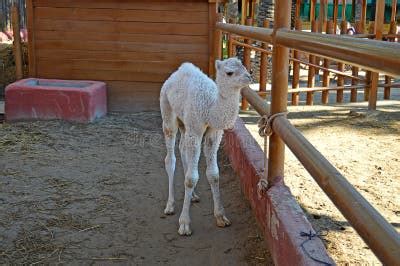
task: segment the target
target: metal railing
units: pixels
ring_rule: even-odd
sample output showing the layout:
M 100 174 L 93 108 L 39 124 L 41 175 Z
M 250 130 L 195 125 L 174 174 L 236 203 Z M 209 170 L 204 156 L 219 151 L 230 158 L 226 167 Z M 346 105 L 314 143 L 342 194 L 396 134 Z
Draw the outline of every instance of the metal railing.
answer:
M 241 93 L 261 116 L 286 112 L 287 105 L 288 83 L 289 48 L 303 51 L 334 60 L 338 60 L 373 71 L 387 74 L 391 76 L 400 76 L 400 44 L 330 35 L 289 30 L 290 17 L 290 1 L 276 1 L 275 12 L 274 30 L 270 29 L 221 23 L 216 23 L 214 46 L 215 57 L 220 58 L 221 54 L 216 47 L 220 46 L 222 32 L 273 44 L 273 59 L 271 101 L 271 112 L 263 99 L 255 92 L 249 88 L 244 88 Z M 285 143 L 299 160 L 326 194 L 381 261 L 388 265 L 400 265 L 400 237 L 392 225 L 383 218 L 380 214 L 313 145 L 283 116 L 278 116 L 273 120 L 272 127 L 275 134 L 271 135 L 269 152 L 268 173 L 269 184 L 273 184 L 275 179 L 283 175 L 284 155 Z

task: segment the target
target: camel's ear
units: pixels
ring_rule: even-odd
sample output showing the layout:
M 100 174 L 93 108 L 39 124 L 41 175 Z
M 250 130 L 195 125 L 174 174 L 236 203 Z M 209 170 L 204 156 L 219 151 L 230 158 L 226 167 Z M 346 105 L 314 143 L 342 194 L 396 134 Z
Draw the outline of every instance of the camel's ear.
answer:
M 216 60 L 215 65 L 216 69 L 219 70 L 221 69 L 222 65 L 222 61 L 220 60 Z

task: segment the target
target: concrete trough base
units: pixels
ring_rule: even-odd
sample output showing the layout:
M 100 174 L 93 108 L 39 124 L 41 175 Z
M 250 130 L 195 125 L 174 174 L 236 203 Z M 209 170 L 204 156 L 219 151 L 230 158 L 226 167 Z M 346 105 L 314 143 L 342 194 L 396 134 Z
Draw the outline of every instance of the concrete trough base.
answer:
M 314 237 L 307 241 L 308 236 L 301 236 L 302 232 L 308 233 L 315 232 L 311 225 L 287 186 L 280 180 L 269 189 L 265 196 L 259 199 L 257 192 L 257 184 L 259 180 L 263 175 L 264 161 L 264 154 L 257 142 L 246 128 L 244 123 L 239 117 L 236 123 L 234 129 L 225 132 L 224 149 L 230 160 L 233 168 L 239 176 L 243 192 L 249 201 L 257 220 L 257 221 L 263 232 L 270 252 L 276 265 L 333 265 L 335 264 L 328 254 L 322 242 L 318 237 Z
M 18 81 L 8 86 L 5 91 L 5 115 L 7 121 L 34 120 L 45 120 L 60 119 L 69 121 L 85 123 L 93 121 L 107 114 L 107 103 L 106 84 L 102 82 L 92 81 L 75 81 L 57 80 L 35 79 L 31 78 Z

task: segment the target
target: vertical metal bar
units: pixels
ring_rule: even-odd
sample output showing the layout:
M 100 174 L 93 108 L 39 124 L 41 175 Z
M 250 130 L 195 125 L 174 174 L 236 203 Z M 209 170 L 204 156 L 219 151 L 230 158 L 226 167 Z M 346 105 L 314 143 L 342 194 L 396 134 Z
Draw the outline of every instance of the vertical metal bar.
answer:
M 315 20 L 315 12 L 316 4 L 316 0 L 311 0 L 310 3 L 310 23 Z
M 351 89 L 350 103 L 351 102 L 357 102 L 358 89 Z M 363 25 L 362 19 L 361 21 L 357 21 L 355 24 L 355 27 L 356 33 L 363 33 L 363 28 L 362 23 Z M 359 67 L 353 66 L 352 69 L 352 75 L 356 77 L 360 76 L 359 75 Z M 354 85 L 358 85 L 358 80 L 354 78 L 351 80 L 351 84 Z
M 328 70 L 324 70 L 323 73 L 323 82 L 322 86 L 325 87 L 329 87 L 330 83 L 330 73 Z M 332 21 L 328 21 L 326 25 L 326 34 L 333 34 L 334 30 L 334 22 Z M 322 92 L 321 100 L 323 104 L 327 104 L 329 101 L 329 91 L 327 90 L 323 91 Z M 330 64 L 330 60 L 326 59 L 324 59 L 324 66 L 325 68 L 329 68 Z
M 339 89 L 338 91 L 337 89 L 336 102 L 338 103 L 342 103 L 343 101 L 343 97 L 344 91 L 343 89 Z M 341 34 L 343 35 L 347 33 L 347 23 L 344 19 L 341 23 Z M 344 85 L 344 77 L 340 75 L 338 76 L 337 77 L 337 86 L 340 87 Z M 344 72 L 344 63 L 340 62 L 338 64 L 338 71 L 343 72 Z
M 319 15 L 318 19 L 319 21 L 318 32 L 323 32 L 324 29 L 326 29 L 327 17 L 327 0 L 320 0 Z
M 390 25 L 389 34 L 396 34 L 397 30 L 396 20 L 397 2 L 397 0 L 392 0 L 391 7 L 391 16 Z M 384 99 L 386 100 L 390 99 L 391 89 L 391 87 L 390 86 L 386 86 L 384 89 Z M 392 79 L 391 77 L 386 75 L 385 78 L 385 84 L 391 85 L 390 84 L 392 83 Z M 395 38 L 388 38 L 388 41 L 395 41 Z
M 288 111 L 287 110 L 288 75 L 289 59 L 289 49 L 279 45 L 275 45 L 273 53 L 272 83 L 271 100 L 271 113 L 274 114 Z M 284 161 L 285 145 L 282 139 L 277 134 L 273 134 L 270 139 L 269 151 L 268 174 L 268 180 L 270 185 L 274 184 L 276 178 L 283 177 L 284 175 Z M 289 29 L 290 27 L 291 1 L 275 1 L 274 30 L 285 28 Z
M 308 80 L 307 84 L 308 88 L 312 88 L 315 87 L 315 74 L 316 70 L 314 66 L 309 65 L 308 68 Z M 308 91 L 310 92 L 307 92 L 306 104 L 309 105 L 313 105 L 313 100 L 314 92 L 312 91 Z M 311 27 L 311 31 L 314 32 L 316 32 L 318 27 L 318 21 L 314 20 L 312 23 Z M 309 61 L 310 63 L 315 65 L 316 63 L 316 56 L 312 54 L 310 54 L 309 57 Z
M 338 11 L 339 0 L 334 0 L 334 5 L 333 16 L 334 30 L 334 34 L 336 34 L 337 25 Z
M 259 91 L 261 92 L 265 92 L 267 87 L 268 73 L 268 55 L 265 53 L 261 53 L 260 64 L 260 86 Z M 263 27 L 268 28 L 269 28 L 270 24 L 270 21 L 266 19 L 263 23 Z M 261 48 L 266 49 L 268 49 L 268 44 L 264 42 L 263 41 Z
M 300 63 L 296 61 L 293 61 L 293 73 L 292 84 L 292 88 L 295 89 L 299 88 L 300 72 Z M 296 93 L 292 93 L 292 105 L 298 105 L 299 103 L 299 94 L 297 91 Z M 301 31 L 302 25 L 301 19 L 299 17 L 297 21 L 296 19 L 295 29 L 299 31 Z M 294 50 L 293 57 L 296 59 L 300 59 L 300 53 L 298 50 Z
M 346 0 L 342 0 L 342 9 L 341 16 L 342 22 L 346 20 Z
M 351 96 L 350 101 L 353 102 L 357 102 L 357 94 L 358 90 L 356 89 L 351 89 Z M 352 67 L 352 75 L 356 77 L 358 77 L 359 68 L 357 67 Z M 352 81 L 352 85 L 358 85 L 358 80 L 353 78 Z
M 247 47 L 244 47 L 244 51 L 243 56 L 244 65 L 249 72 L 251 72 L 251 49 Z M 248 103 L 244 96 L 242 99 L 241 110 L 247 110 L 248 108 Z M 251 18 L 247 18 L 246 23 L 247 26 L 251 26 L 253 21 L 252 20 Z M 250 45 L 252 44 L 252 40 L 247 38 L 246 37 L 245 42 L 246 44 Z
M 365 33 L 366 21 L 367 5 L 367 0 L 362 0 L 362 4 L 361 19 L 360 18 L 361 22 L 361 26 L 362 25 L 361 29 L 361 33 L 363 34 Z
M 384 23 L 385 1 L 386 0 L 377 0 L 376 4 L 375 25 L 375 38 L 378 40 L 382 40 L 383 31 Z M 369 98 L 368 109 L 371 110 L 376 110 L 377 98 L 378 83 L 379 79 L 379 73 L 373 72 L 371 75 L 371 83 L 369 94 Z

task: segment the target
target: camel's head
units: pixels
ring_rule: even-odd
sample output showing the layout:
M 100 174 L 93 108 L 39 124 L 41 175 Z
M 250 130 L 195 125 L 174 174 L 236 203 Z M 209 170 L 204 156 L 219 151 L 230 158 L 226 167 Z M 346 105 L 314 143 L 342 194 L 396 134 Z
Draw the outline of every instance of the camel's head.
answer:
M 232 88 L 237 89 L 241 89 L 249 85 L 252 81 L 251 76 L 247 70 L 243 65 L 239 59 L 235 58 L 231 58 L 221 61 L 216 59 L 216 78 L 217 84 L 223 84 Z

